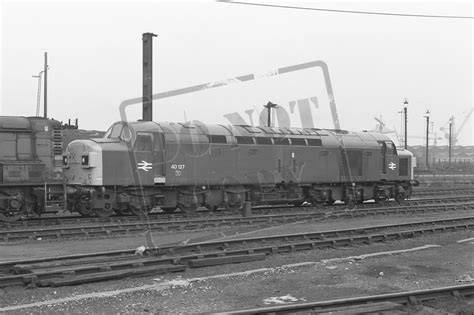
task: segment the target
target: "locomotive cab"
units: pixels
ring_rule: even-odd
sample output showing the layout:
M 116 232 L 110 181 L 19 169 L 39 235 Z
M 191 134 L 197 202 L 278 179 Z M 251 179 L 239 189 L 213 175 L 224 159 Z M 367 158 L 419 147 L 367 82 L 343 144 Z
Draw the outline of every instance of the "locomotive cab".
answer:
M 100 186 L 107 185 L 152 185 L 165 183 L 163 164 L 163 137 L 162 133 L 151 131 L 146 128 L 133 129 L 133 126 L 123 122 L 117 122 L 109 128 L 103 138 L 73 141 L 68 147 L 64 158 L 67 178 L 69 183 L 80 185 Z M 144 127 L 142 122 L 139 127 Z
M 398 175 L 400 180 L 412 181 L 414 185 L 415 184 L 417 183 L 414 181 L 414 169 L 416 166 L 416 159 L 410 151 L 402 149 L 398 149 L 398 156 L 399 160 L 398 169 Z
M 114 212 L 128 211 L 130 206 L 141 209 L 140 202 L 141 198 L 136 197 L 137 186 L 146 190 L 157 185 L 165 185 L 165 179 L 163 165 L 163 136 L 157 124 L 152 122 L 146 123 L 129 124 L 125 122 L 117 122 L 111 126 L 103 138 L 73 141 L 68 145 L 64 159 L 65 163 L 64 172 L 66 179 L 69 184 L 69 208 L 86 215 L 94 212 L 100 216 L 107 216 Z M 146 207 L 155 206 L 154 202 Z

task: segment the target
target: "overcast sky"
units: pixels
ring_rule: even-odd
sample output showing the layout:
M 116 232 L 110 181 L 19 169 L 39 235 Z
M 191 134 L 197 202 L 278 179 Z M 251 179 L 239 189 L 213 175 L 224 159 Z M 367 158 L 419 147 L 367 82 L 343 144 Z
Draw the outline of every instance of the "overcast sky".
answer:
M 357 131 L 374 128 L 377 123 L 373 118 L 382 116 L 388 128 L 401 132 L 401 111 L 404 98 L 409 98 L 408 117 L 409 144 L 421 144 L 425 130 L 424 112 L 429 108 L 436 138 L 444 137 L 440 127 L 446 126 L 450 116 L 454 115 L 458 128 L 473 103 L 473 20 L 383 16 L 309 11 L 239 5 L 209 1 L 188 2 L 154 1 L 140 2 L 2 1 L 1 10 L 1 115 L 36 115 L 37 79 L 31 77 L 43 70 L 44 52 L 48 51 L 48 116 L 62 121 L 78 118 L 81 128 L 103 130 L 120 118 L 118 107 L 122 101 L 142 96 L 142 32 L 152 32 L 159 35 L 154 40 L 154 93 L 254 73 L 262 73 L 276 68 L 317 60 L 327 62 L 342 129 Z M 229 123 L 223 115 L 237 112 L 248 121 L 245 109 L 260 109 L 270 100 L 289 111 L 293 127 L 302 125 L 297 109 L 291 115 L 288 103 L 295 100 L 317 96 L 319 107 L 311 107 L 316 128 L 333 128 L 321 71 L 315 68 L 302 71 L 213 89 L 154 102 L 154 121 L 200 120 L 207 123 Z M 470 2 L 379 2 L 255 1 L 261 3 L 273 3 L 321 8 L 398 13 L 473 16 L 474 12 Z M 466 145 L 474 143 L 472 117 L 458 137 L 460 144 Z M 141 118 L 141 105 L 137 105 L 127 112 L 129 120 Z

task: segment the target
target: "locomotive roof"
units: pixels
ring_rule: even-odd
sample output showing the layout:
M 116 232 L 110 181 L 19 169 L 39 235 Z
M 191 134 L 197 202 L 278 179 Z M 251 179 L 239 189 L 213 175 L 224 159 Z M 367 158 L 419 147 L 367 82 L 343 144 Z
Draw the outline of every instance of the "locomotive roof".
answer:
M 354 132 L 343 130 L 308 128 L 265 127 L 241 125 L 206 124 L 199 122 L 189 122 L 183 123 L 167 122 L 137 121 L 129 124 L 136 131 L 159 132 L 181 134 L 190 134 L 229 136 L 266 137 L 274 137 L 314 138 L 323 139 L 325 146 L 340 146 L 341 144 L 349 147 L 353 145 L 357 146 L 372 147 L 378 146 L 378 141 L 392 141 L 387 135 L 370 132 Z
M 59 127 L 61 123 L 55 120 L 41 117 L 35 117 L 13 116 L 0 116 L 0 130 L 23 131 L 48 131 L 44 128 L 47 126 L 52 127 Z
M 29 121 L 26 117 L 10 116 L 0 116 L 0 129 L 10 129 L 27 130 L 31 130 L 31 126 Z
M 211 124 L 206 124 L 199 122 L 188 122 L 184 123 L 178 122 L 164 122 L 142 121 L 139 121 L 130 123 L 131 127 L 136 131 L 162 132 L 173 131 L 176 133 L 188 133 L 221 135 L 254 136 L 265 136 L 274 137 L 279 135 L 304 136 L 328 136 L 329 134 L 345 136 L 358 136 L 364 139 L 374 139 L 369 136 L 361 136 L 362 133 L 353 132 L 344 130 L 338 130 L 311 128 L 299 128 L 277 127 L 265 127 L 245 125 L 233 125 Z M 362 134 L 371 135 L 372 133 L 365 132 Z

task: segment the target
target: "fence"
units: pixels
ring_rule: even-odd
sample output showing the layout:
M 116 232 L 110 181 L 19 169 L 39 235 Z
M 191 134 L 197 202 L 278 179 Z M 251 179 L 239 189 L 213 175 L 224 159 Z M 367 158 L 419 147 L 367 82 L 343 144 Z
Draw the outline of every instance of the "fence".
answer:
M 437 159 L 433 158 L 427 166 L 425 160 L 421 160 L 420 158 L 417 158 L 417 165 L 415 169 L 415 174 L 427 174 L 425 173 L 434 174 L 463 174 L 467 173 L 474 174 L 474 161 L 467 159 L 452 159 L 450 164 L 449 159 Z

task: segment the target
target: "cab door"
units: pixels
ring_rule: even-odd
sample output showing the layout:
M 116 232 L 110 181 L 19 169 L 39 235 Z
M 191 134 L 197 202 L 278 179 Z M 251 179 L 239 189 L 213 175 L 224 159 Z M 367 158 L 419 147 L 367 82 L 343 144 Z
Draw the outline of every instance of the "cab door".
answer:
M 381 179 L 389 181 L 398 179 L 398 158 L 396 148 L 392 141 L 379 141 L 381 148 L 380 152 L 381 154 Z
M 154 138 L 152 133 L 144 132 L 137 132 L 135 141 L 134 146 L 135 167 L 138 175 L 139 185 L 153 185 L 154 181 L 154 177 L 155 171 L 156 166 L 154 162 Z
M 163 185 L 166 183 L 165 176 L 165 170 L 166 168 L 164 160 L 165 152 L 164 153 L 165 146 L 164 133 L 153 133 L 154 142 L 153 155 L 154 170 L 154 174 L 153 183 L 156 185 Z
M 387 149 L 387 157 L 386 161 L 387 165 L 386 164 L 387 170 L 387 179 L 388 181 L 397 180 L 399 176 L 399 168 L 398 157 L 396 147 L 392 141 L 386 141 Z

